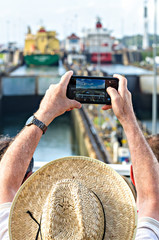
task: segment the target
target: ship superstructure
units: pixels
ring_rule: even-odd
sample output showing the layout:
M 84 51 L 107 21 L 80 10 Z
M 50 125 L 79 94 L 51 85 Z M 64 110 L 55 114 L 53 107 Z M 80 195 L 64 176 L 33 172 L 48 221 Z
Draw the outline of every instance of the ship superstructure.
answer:
M 56 37 L 56 32 L 54 31 L 46 31 L 44 27 L 40 27 L 40 28 L 35 35 L 31 33 L 30 27 L 29 29 L 28 27 L 28 32 L 26 36 L 25 42 L 24 53 L 24 59 L 27 65 L 57 65 L 59 60 L 59 54 L 60 46 L 59 41 Z
M 90 62 L 96 63 L 100 61 L 102 63 L 108 63 L 112 62 L 112 52 L 114 44 L 114 40 L 116 40 L 110 35 L 111 33 L 111 31 L 106 30 L 108 29 L 103 28 L 100 18 L 98 18 L 94 29 L 89 29 L 85 32 L 84 41 L 84 46 L 85 52 L 87 52 Z

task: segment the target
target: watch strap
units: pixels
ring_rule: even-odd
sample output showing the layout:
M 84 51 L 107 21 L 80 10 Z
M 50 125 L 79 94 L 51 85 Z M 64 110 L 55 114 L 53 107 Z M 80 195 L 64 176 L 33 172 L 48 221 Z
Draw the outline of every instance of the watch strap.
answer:
M 43 132 L 44 135 L 47 129 L 47 126 L 41 121 L 39 120 L 34 116 L 32 123 L 40 128 Z
M 47 127 L 43 122 L 39 120 L 33 115 L 27 120 L 27 121 L 25 125 L 28 126 L 32 125 L 33 124 L 40 128 L 42 131 L 44 135 L 45 131 L 46 133 Z

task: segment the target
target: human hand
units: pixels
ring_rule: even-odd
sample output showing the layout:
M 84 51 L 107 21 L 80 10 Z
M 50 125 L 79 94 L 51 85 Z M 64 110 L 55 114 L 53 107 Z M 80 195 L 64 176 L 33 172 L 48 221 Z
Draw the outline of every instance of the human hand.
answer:
M 62 115 L 65 111 L 69 111 L 75 108 L 81 108 L 81 104 L 78 102 L 74 100 L 68 99 L 66 96 L 67 86 L 71 77 L 73 73 L 72 71 L 68 71 L 62 76 L 61 80 L 58 84 L 54 84 L 50 85 L 49 89 L 46 91 L 45 95 L 40 104 L 40 106 L 38 110 L 35 114 L 36 117 L 48 126 L 53 120 L 55 118 L 60 115 Z
M 123 124 L 128 121 L 131 120 L 131 121 L 136 118 L 135 117 L 132 104 L 131 94 L 127 88 L 127 79 L 121 75 L 115 74 L 112 76 L 115 77 L 119 79 L 119 85 L 118 90 L 117 92 L 115 88 L 109 87 L 108 86 L 107 91 L 111 98 L 111 100 L 112 106 L 106 105 L 102 107 L 103 110 L 107 110 L 111 108 L 113 109 L 114 113 L 122 125 Z

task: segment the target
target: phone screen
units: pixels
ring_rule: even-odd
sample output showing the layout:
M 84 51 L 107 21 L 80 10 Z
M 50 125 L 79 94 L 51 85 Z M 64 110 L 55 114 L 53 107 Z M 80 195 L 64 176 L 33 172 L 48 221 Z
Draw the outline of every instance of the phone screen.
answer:
M 83 79 L 80 75 L 80 77 L 76 76 L 78 77 L 72 77 L 69 84 L 67 94 L 69 98 L 74 99 L 82 103 L 94 103 L 107 104 L 111 104 L 111 100 L 110 97 L 106 91 L 106 89 L 108 86 L 115 87 L 117 90 L 118 86 L 118 82 L 116 79 L 112 78 L 107 78 L 83 77 Z
M 105 101 L 106 94 L 105 89 L 105 80 L 101 80 L 93 79 L 93 82 L 92 79 L 76 79 L 76 99 L 79 101 L 83 101 L 88 102 L 86 101 L 96 102 L 94 101 L 99 100 L 104 103 Z

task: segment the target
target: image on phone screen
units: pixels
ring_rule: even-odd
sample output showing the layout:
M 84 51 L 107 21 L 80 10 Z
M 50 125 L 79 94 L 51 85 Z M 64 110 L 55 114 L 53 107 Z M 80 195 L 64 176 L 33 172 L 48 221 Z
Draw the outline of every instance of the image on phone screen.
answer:
M 93 82 L 92 79 L 78 79 L 77 77 L 76 82 L 76 97 L 77 101 L 82 102 L 82 101 L 87 102 L 93 102 L 100 101 L 101 103 L 105 103 L 105 100 L 107 96 L 107 94 L 105 90 L 105 80 L 93 79 Z

